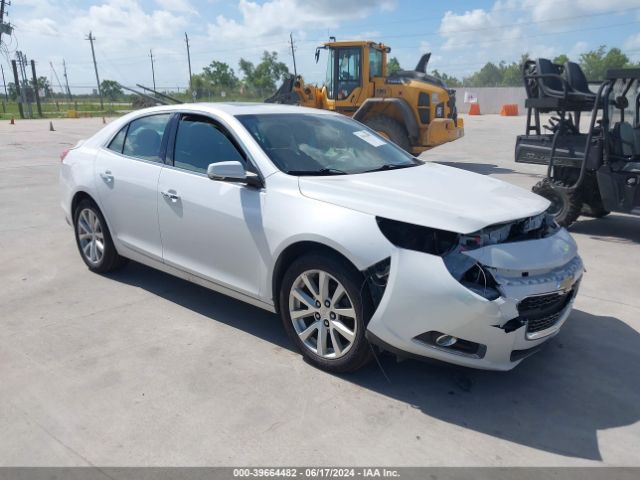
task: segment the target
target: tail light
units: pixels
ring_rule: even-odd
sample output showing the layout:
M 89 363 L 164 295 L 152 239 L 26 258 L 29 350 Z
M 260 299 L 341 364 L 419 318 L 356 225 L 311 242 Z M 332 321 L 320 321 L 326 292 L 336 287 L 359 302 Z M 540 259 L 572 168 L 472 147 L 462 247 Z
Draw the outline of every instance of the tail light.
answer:
M 62 151 L 60 155 L 60 159 L 61 163 L 63 162 L 70 150 L 71 149 L 66 149 Z

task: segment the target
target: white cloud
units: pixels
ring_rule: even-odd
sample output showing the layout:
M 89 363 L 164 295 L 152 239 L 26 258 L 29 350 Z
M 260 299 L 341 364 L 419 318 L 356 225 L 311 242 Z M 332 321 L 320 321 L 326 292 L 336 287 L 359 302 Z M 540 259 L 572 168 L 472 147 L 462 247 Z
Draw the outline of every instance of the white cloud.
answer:
M 103 4 L 91 6 L 87 11 L 80 14 L 72 21 L 72 31 L 86 32 L 91 31 L 100 39 L 102 45 L 109 49 L 126 46 L 139 41 L 150 42 L 170 38 L 182 30 L 189 23 L 186 17 L 164 10 L 155 10 L 147 14 L 136 0 L 109 0 Z
M 191 4 L 189 0 L 156 0 L 156 4 L 157 4 L 164 10 L 172 12 L 191 14 L 196 14 L 198 13 L 195 7 Z
M 21 32 L 35 33 L 47 36 L 58 36 L 60 33 L 57 22 L 50 18 L 34 18 L 36 19 L 27 20 L 23 22 L 19 20 L 16 24 L 16 28 Z
M 472 49 L 482 48 L 488 43 L 502 44 L 501 48 L 512 43 L 522 35 L 522 30 L 507 14 L 504 7 L 498 2 L 490 12 L 482 9 L 477 9 L 458 14 L 451 11 L 446 12 L 440 24 L 439 33 L 445 40 L 442 49 L 447 50 Z M 511 24 L 513 22 L 513 27 L 505 26 Z
M 219 14 L 215 23 L 208 26 L 210 37 L 238 41 L 243 43 L 254 42 L 256 36 L 270 36 L 287 33 L 292 30 L 334 28 L 344 21 L 368 17 L 375 11 L 391 9 L 395 7 L 395 1 L 387 0 L 365 0 L 358 2 L 339 0 L 272 0 L 260 4 L 247 0 L 240 0 L 237 6 L 242 18 L 239 22 Z
M 624 49 L 632 61 L 640 61 L 640 33 L 637 33 L 630 36 L 625 40 L 624 45 Z
M 574 16 L 615 11 L 627 9 L 639 8 L 638 0 L 609 0 L 605 1 L 599 0 L 524 0 L 523 5 L 523 9 L 530 12 L 533 20 L 537 22 L 544 22 L 558 18 L 562 18 Z
M 589 48 L 588 42 L 582 41 L 578 41 L 567 53 L 568 57 L 572 60 L 577 60 L 582 53 L 586 52 Z

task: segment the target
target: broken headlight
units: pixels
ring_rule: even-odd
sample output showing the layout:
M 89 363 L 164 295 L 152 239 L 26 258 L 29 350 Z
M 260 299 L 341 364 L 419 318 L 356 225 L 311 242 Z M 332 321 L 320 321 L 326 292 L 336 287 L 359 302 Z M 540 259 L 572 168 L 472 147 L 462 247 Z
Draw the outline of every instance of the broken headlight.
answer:
M 452 232 L 407 223 L 378 217 L 376 219 L 381 231 L 386 238 L 397 247 L 440 256 L 445 255 L 458 245 L 459 239 L 459 234 Z

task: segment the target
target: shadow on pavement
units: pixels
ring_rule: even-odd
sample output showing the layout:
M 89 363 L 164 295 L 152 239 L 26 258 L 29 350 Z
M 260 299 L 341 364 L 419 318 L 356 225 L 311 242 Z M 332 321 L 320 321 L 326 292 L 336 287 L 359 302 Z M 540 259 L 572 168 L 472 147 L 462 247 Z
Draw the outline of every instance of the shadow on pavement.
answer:
M 294 347 L 290 342 L 282 326 L 279 316 L 237 300 L 135 262 L 130 262 L 123 270 L 106 275 L 113 280 L 138 287 L 190 310 L 214 320 L 244 331 L 288 350 L 294 351 Z
M 595 460 L 601 460 L 597 439 L 597 431 L 630 425 L 640 420 L 640 384 L 637 380 L 640 361 L 640 334 L 623 322 L 613 317 L 599 316 L 575 310 L 558 337 L 551 340 L 542 351 L 527 359 L 512 371 L 503 373 L 483 371 L 411 361 L 399 363 L 387 357 L 382 363 L 390 382 L 376 368 L 345 378 L 364 387 L 413 405 L 427 415 L 460 426 L 520 444 L 557 454 Z
M 380 360 L 388 380 L 375 363 L 354 374 L 340 376 L 344 380 L 413 406 L 427 415 L 458 426 L 534 448 L 562 455 L 595 460 L 601 459 L 597 438 L 598 431 L 630 425 L 640 420 L 640 383 L 637 378 L 640 361 L 640 334 L 617 318 L 594 315 L 576 309 L 557 338 L 552 339 L 542 351 L 527 359 L 514 370 L 507 372 L 493 372 L 468 369 L 435 362 L 426 363 L 409 360 L 399 363 L 389 355 L 380 356 Z M 278 316 L 133 262 L 122 271 L 109 276 L 114 280 L 139 287 L 193 311 L 289 350 L 294 350 L 283 330 Z
M 627 215 L 612 213 L 605 217 L 599 218 L 580 217 L 578 221 L 569 228 L 572 233 L 588 235 L 593 239 L 613 243 L 640 243 L 640 218 Z

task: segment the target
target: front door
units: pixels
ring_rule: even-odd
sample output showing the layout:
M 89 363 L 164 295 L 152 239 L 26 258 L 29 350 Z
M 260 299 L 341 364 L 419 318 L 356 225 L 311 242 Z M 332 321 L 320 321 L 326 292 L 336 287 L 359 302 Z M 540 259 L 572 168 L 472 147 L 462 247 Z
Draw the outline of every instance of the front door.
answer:
M 175 140 L 170 147 L 173 166 L 166 166 L 161 172 L 158 187 L 158 209 L 163 248 L 163 258 L 166 264 L 177 267 L 205 279 L 254 297 L 260 297 L 259 280 L 266 270 L 266 256 L 268 250 L 262 225 L 262 203 L 265 195 L 262 190 L 245 185 L 210 180 L 206 174 L 208 164 L 225 161 L 239 161 L 246 165 L 246 159 L 228 133 L 220 124 L 205 116 L 184 114 L 178 123 Z
M 127 125 L 115 136 L 106 149 L 100 150 L 95 161 L 95 180 L 102 210 L 108 222 L 112 236 L 121 246 L 160 260 L 162 251 L 157 213 L 157 186 L 164 159 L 163 146 L 166 142 L 165 132 L 172 114 L 157 114 L 136 119 Z

